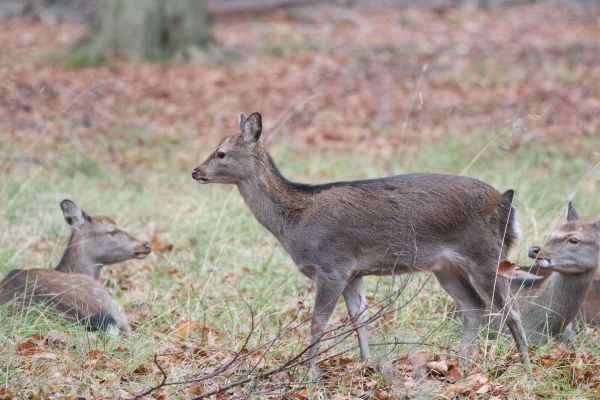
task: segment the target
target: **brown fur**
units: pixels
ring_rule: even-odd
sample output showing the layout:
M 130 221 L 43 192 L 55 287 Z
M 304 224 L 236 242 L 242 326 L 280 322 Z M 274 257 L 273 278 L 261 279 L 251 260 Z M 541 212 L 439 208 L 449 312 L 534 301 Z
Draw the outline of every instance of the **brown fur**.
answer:
M 122 331 L 130 331 L 126 318 L 121 312 L 119 307 L 104 288 L 92 277 L 85 275 L 73 273 L 68 275 L 64 273 L 48 269 L 31 269 L 27 270 L 12 270 L 0 284 L 0 305 L 15 300 L 17 306 L 22 305 L 39 304 L 54 308 L 70 320 L 77 321 L 93 330 L 108 328 L 110 325 L 114 325 Z
M 600 222 L 586 222 L 579 220 L 579 215 L 569 202 L 568 215 L 569 221 L 557 229 L 551 234 L 542 247 L 532 246 L 529 252 L 530 257 L 534 258 L 540 275 L 546 276 L 543 283 L 532 288 L 514 288 L 522 305 L 524 326 L 530 339 L 535 342 L 543 342 L 549 335 L 570 342 L 575 339 L 571 326 L 577 315 L 582 312 L 587 319 L 596 322 L 600 307 L 596 289 L 598 288 L 598 265 L 600 261 Z
M 502 195 L 489 185 L 472 178 L 438 174 L 407 174 L 378 179 L 313 185 L 293 183 L 283 177 L 259 140 L 262 128 L 260 114 L 255 113 L 248 117 L 242 116 L 240 124 L 241 134 L 224 139 L 209 158 L 192 172 L 192 176 L 201 183 L 227 183 L 236 184 L 244 200 L 258 221 L 278 239 L 304 274 L 314 279 L 316 286 L 316 303 L 311 329 L 313 346 L 309 355 L 314 366 L 319 342 L 339 296 L 343 295 L 357 330 L 362 357 L 369 358 L 366 327 L 366 300 L 361 277 L 367 275 L 386 275 L 426 271 L 432 271 L 443 286 L 461 305 L 465 319 L 465 327 L 461 341 L 461 355 L 469 354 L 485 310 L 493 307 L 504 314 L 524 361 L 527 362 L 527 345 L 517 311 L 510 307 L 509 280 L 496 277 L 497 264 L 505 255 L 517 235 L 515 209 L 511 206 L 512 190 Z
M 116 226 L 115 220 L 105 216 L 90 217 L 73 202 L 65 200 L 61 204 L 66 221 L 74 228 L 71 237 L 59 264 L 55 270 L 44 269 L 12 270 L 0 283 L 0 305 L 14 300 L 14 304 L 41 304 L 52 307 L 70 319 L 78 321 L 92 330 L 105 329 L 114 326 L 123 331 L 131 331 L 126 318 L 122 313 L 118 305 L 96 280 L 103 265 L 135 258 L 143 258 L 150 253 L 150 245 L 146 242 L 141 242 Z
M 596 272 L 584 299 L 584 301 L 581 310 L 581 314 L 587 323 L 596 326 L 600 326 L 600 273 Z

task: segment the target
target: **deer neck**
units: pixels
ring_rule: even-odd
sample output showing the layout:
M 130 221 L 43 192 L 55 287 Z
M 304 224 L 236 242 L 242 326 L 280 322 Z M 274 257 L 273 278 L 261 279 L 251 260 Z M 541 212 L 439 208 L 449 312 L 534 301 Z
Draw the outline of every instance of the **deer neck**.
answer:
M 550 326 L 556 329 L 561 329 L 575 318 L 584 300 L 587 291 L 592 281 L 595 271 L 593 270 L 585 273 L 574 275 L 566 275 L 555 273 L 550 277 L 537 303 L 542 309 L 546 311 L 545 316 Z
M 237 184 L 239 190 L 245 202 L 257 220 L 281 241 L 290 227 L 292 227 L 300 212 L 305 206 L 308 194 L 298 189 L 298 185 L 290 182 L 281 174 L 270 156 L 265 152 L 264 156 L 257 159 L 256 170 L 252 175 Z
M 74 234 L 72 234 L 68 244 L 58 265 L 54 270 L 67 273 L 77 273 L 87 275 L 98 279 L 103 264 L 95 262 L 85 255 L 85 252 L 83 251 L 81 241 L 76 238 Z

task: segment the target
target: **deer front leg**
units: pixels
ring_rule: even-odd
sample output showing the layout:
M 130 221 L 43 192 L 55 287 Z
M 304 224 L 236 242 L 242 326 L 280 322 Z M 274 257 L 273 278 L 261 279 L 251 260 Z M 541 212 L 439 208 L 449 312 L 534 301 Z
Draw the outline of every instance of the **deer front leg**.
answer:
M 308 353 L 309 361 L 309 367 L 314 370 L 317 366 L 317 355 L 319 348 L 319 343 L 323 336 L 330 318 L 335 308 L 337 301 L 345 287 L 347 281 L 340 279 L 332 279 L 325 275 L 315 274 L 316 298 L 311 325 L 311 347 Z
M 562 343 L 565 343 L 568 347 L 572 348 L 575 346 L 576 336 L 572 328 L 572 323 L 570 323 L 565 326 L 563 330 L 557 337 Z
M 361 355 L 361 359 L 366 360 L 371 358 L 368 342 L 368 331 L 366 325 L 368 318 L 368 308 L 366 300 L 364 287 L 362 281 L 362 277 L 354 277 L 347 285 L 343 291 L 343 295 L 347 308 L 350 319 L 357 333 Z

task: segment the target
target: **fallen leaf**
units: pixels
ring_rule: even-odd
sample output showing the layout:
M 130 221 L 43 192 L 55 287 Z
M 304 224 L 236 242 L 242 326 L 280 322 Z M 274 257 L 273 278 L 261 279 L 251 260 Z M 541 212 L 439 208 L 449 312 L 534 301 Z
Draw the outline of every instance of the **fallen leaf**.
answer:
M 151 239 L 151 247 L 153 252 L 170 252 L 172 251 L 174 247 L 172 244 L 168 243 L 163 243 L 161 239 L 156 235 L 153 235 Z
M 103 361 L 105 360 L 106 356 L 104 352 L 100 350 L 91 350 L 87 352 L 87 355 L 88 359 L 92 360 Z
M 43 351 L 45 351 L 41 348 L 35 343 L 31 341 L 26 341 L 19 344 L 16 349 L 16 354 L 20 356 L 30 356 L 36 353 L 38 353 Z
M 309 395 L 313 394 L 313 392 L 307 388 L 303 389 L 303 390 L 290 393 L 289 392 L 288 398 L 295 400 L 307 400 Z
M 149 264 L 144 264 L 144 267 L 143 265 L 142 270 L 150 272 L 154 272 L 155 271 L 155 267 L 153 265 Z
M 199 327 L 198 323 L 192 320 L 187 320 L 183 319 L 178 322 L 177 323 L 175 327 L 175 333 L 180 336 L 183 337 L 188 337 L 191 333 L 193 331 Z
M 120 359 L 115 358 L 111 358 L 107 364 L 108 368 L 110 369 L 117 370 L 121 368 L 123 363 Z
M 46 351 L 45 346 L 45 338 L 38 334 L 34 334 L 26 340 L 18 345 L 16 349 L 16 354 L 20 356 L 32 356 Z
M 123 353 L 127 352 L 128 349 L 125 347 L 120 345 L 115 348 L 115 352 Z
M 150 372 L 150 368 L 143 364 L 141 364 L 135 368 L 132 372 L 135 375 L 146 375 Z
M 374 393 L 374 397 L 379 400 L 389 400 L 391 395 L 384 390 L 382 389 L 377 389 Z
M 490 385 L 486 384 L 485 384 L 480 387 L 480 388 L 475 391 L 476 394 L 485 394 L 489 392 L 491 388 L 490 389 Z
M 448 367 L 448 371 L 447 376 L 457 380 L 463 377 L 464 373 L 462 369 L 459 365 L 451 364 Z
M 543 366 L 547 367 L 551 367 L 557 364 L 558 362 L 558 360 L 556 358 L 548 356 L 544 356 L 546 357 L 540 357 L 540 360 Z
M 169 358 L 172 363 L 177 364 L 178 364 L 186 360 L 186 357 L 184 353 L 175 353 L 177 354 L 173 354 L 169 355 Z
M 517 277 L 519 269 L 516 264 L 508 260 L 502 260 L 499 265 L 497 269 L 497 275 L 505 277 L 511 279 L 513 279 Z
M 197 360 L 201 360 L 206 358 L 207 356 L 208 358 L 208 352 L 200 348 L 195 348 L 193 351 L 194 358 Z
M 204 386 L 201 384 L 195 384 L 187 388 L 187 390 L 186 390 L 189 395 L 196 396 L 202 395 L 204 392 Z
M 429 371 L 430 374 L 435 375 L 441 376 L 445 376 L 448 371 L 448 365 L 446 361 L 444 360 L 441 360 L 437 361 L 431 361 L 427 362 L 426 366 L 428 367 Z
M 14 397 L 13 393 L 9 391 L 7 387 L 3 386 L 1 387 L 0 388 L 0 400 L 13 400 L 14 398 Z

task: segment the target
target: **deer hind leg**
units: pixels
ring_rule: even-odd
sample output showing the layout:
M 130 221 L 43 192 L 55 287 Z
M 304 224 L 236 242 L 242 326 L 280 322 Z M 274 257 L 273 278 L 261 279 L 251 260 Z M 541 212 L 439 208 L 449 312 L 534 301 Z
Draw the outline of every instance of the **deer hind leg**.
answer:
M 453 299 L 458 303 L 463 317 L 464 325 L 459 348 L 459 355 L 465 358 L 469 358 L 471 354 L 475 339 L 477 338 L 478 329 L 481 324 L 486 305 L 475 288 L 473 288 L 469 281 L 458 268 L 451 265 L 447 265 L 440 270 L 435 271 L 434 273 L 440 284 Z
M 366 301 L 365 292 L 361 277 L 356 277 L 350 280 L 343 292 L 343 295 L 347 308 L 350 319 L 357 333 L 362 360 L 365 360 L 371 358 L 368 342 L 368 333 L 366 325 L 368 318 L 368 306 Z
M 506 325 L 509 329 L 519 352 L 523 363 L 529 367 L 529 360 L 526 336 L 517 307 L 516 303 L 510 291 L 510 283 L 508 279 L 500 276 L 496 276 L 497 259 L 493 258 L 480 265 L 479 263 L 479 268 L 472 268 L 470 276 L 471 282 L 476 288 L 481 296 L 487 296 L 486 302 L 493 305 L 500 315 L 501 321 L 505 321 Z
M 316 297 L 311 324 L 311 346 L 308 352 L 309 366 L 312 370 L 317 368 L 317 355 L 320 347 L 319 343 L 324 335 L 327 325 L 337 303 L 337 301 L 344 290 L 347 281 L 343 279 L 333 279 L 323 274 L 315 274 Z

